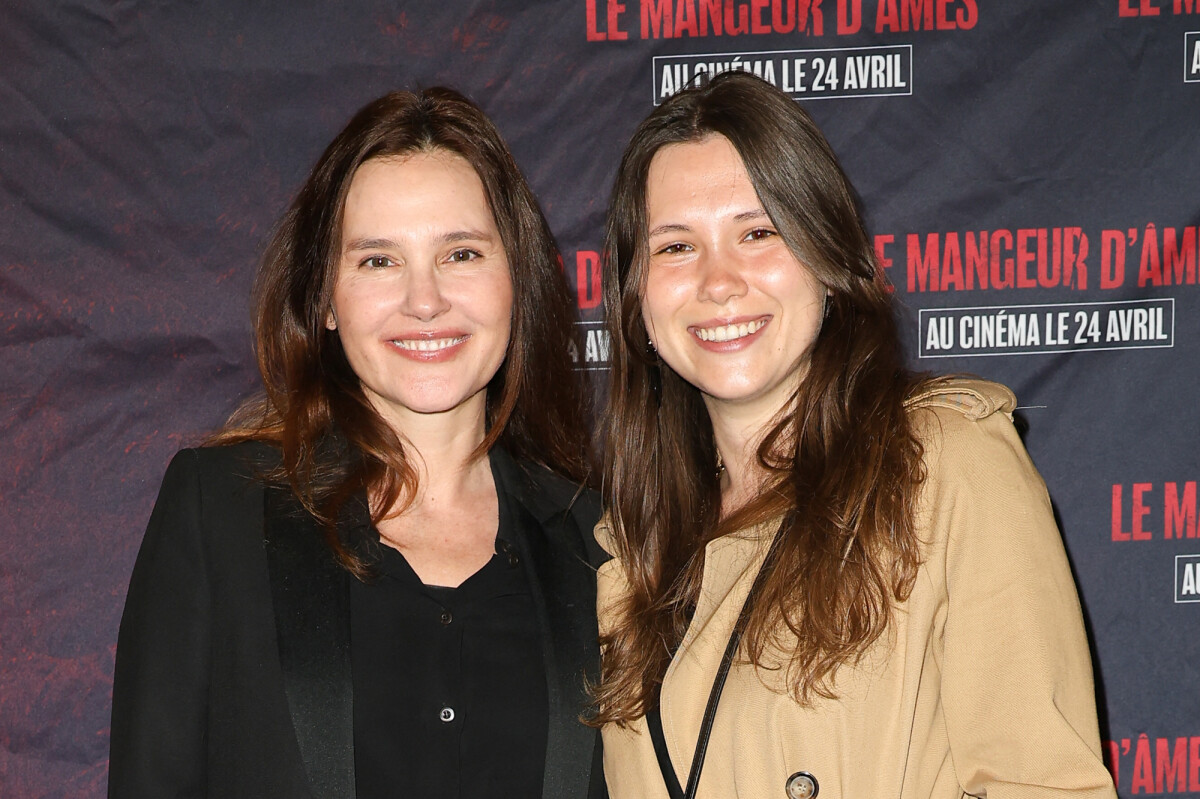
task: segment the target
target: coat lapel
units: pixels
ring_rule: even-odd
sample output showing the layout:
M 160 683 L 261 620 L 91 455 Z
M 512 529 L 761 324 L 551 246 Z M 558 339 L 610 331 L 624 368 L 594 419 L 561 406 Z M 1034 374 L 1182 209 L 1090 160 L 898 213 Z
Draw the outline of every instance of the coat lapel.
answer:
M 526 569 L 541 626 L 549 700 L 549 717 L 543 799 L 588 796 L 594 775 L 590 774 L 597 762 L 597 731 L 580 724 L 579 717 L 589 703 L 584 680 L 598 678 L 598 634 L 595 610 L 595 570 L 589 565 L 578 521 L 570 509 L 575 489 L 547 472 L 542 479 L 525 470 L 498 447 L 490 454 L 494 477 L 510 499 L 518 539 L 517 544 Z M 581 516 L 595 516 L 596 510 L 584 510 Z
M 353 799 L 355 794 L 348 574 L 335 562 L 318 526 L 286 489 L 270 489 L 267 493 L 265 541 L 284 684 L 295 731 L 314 799 Z
M 591 524 L 599 512 L 584 497 L 572 508 L 575 490 L 561 478 L 524 469 L 498 447 L 491 454 L 493 474 L 510 499 L 518 534 L 516 543 L 529 579 L 542 633 L 549 702 L 547 746 L 543 799 L 594 796 L 602 792 L 597 733 L 577 720 L 589 702 L 584 681 L 598 677 L 598 633 L 595 612 L 595 569 L 589 564 L 582 524 Z M 334 561 L 317 524 L 285 489 L 267 491 L 265 539 L 285 692 L 314 799 L 353 799 L 355 792 L 348 574 Z

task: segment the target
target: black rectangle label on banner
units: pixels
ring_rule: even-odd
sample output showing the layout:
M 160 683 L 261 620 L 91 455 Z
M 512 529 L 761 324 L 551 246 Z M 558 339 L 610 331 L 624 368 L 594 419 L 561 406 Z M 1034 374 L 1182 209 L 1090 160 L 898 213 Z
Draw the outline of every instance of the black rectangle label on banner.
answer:
M 1185 55 L 1184 82 L 1200 82 L 1200 30 L 1199 31 L 1185 32 Z
M 1175 556 L 1175 603 L 1195 603 L 1200 602 L 1200 554 L 1189 554 Z
M 1174 298 L 1082 303 L 923 309 L 919 311 L 919 358 L 1034 354 L 1094 350 L 1161 348 L 1174 346 Z
M 584 371 L 607 370 L 610 365 L 610 338 L 603 321 L 584 321 L 575 323 L 575 337 L 570 346 L 570 353 L 575 369 Z
M 742 70 L 762 77 L 795 99 L 813 99 L 899 95 L 912 95 L 912 45 L 676 55 L 653 57 L 653 104 L 658 105 L 672 95 L 686 88 L 705 84 L 715 75 L 734 70 Z

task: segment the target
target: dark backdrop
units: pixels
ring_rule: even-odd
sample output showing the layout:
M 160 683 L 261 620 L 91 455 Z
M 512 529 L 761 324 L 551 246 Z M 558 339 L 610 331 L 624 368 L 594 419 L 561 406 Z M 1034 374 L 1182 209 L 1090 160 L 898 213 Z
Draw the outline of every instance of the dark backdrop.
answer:
M 902 306 L 909 353 L 916 368 L 975 373 L 1010 384 L 1020 397 L 1028 447 L 1049 484 L 1085 604 L 1095 651 L 1106 750 L 1122 794 L 1200 795 L 1200 545 L 1196 531 L 1200 306 L 1197 281 L 1200 157 L 1200 0 L 558 0 L 554 2 L 298 3 L 7 0 L 0 28 L 0 796 L 103 796 L 114 641 L 128 576 L 163 468 L 174 451 L 215 426 L 256 386 L 246 304 L 254 266 L 266 236 L 322 148 L 357 108 L 388 89 L 447 83 L 469 93 L 496 119 L 543 202 L 579 297 L 579 365 L 602 377 L 608 349 L 598 330 L 597 252 L 607 191 L 623 141 L 656 101 L 686 82 L 729 67 L 757 70 L 797 96 L 823 125 L 855 183 Z

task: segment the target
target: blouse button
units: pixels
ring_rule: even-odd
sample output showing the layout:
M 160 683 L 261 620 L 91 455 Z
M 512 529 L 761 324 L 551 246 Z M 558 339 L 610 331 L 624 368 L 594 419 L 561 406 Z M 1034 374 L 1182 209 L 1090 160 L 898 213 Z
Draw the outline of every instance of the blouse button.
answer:
M 449 707 L 443 707 L 440 712 L 439 717 L 442 722 L 448 723 L 454 720 L 455 716 L 455 711 Z
M 815 777 L 806 772 L 801 771 L 793 774 L 787 780 L 785 788 L 787 799 L 815 799 L 819 791 L 819 785 Z
M 440 620 L 441 624 L 445 625 L 449 625 L 453 620 L 453 616 L 449 610 L 443 609 L 440 615 Z

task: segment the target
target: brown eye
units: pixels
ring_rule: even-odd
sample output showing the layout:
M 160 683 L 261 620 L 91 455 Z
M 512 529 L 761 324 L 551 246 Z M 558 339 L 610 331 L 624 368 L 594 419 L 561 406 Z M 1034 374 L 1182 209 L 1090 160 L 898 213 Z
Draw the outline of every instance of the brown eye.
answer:
M 367 258 L 362 262 L 363 266 L 373 269 L 381 269 L 393 265 L 394 262 L 386 256 L 380 255 L 375 255 Z
M 452 252 L 447 260 L 454 262 L 468 262 L 483 256 L 478 251 L 468 248 L 462 248 Z
M 766 239 L 777 235 L 775 231 L 768 228 L 757 228 L 750 231 L 746 236 L 747 240 L 757 241 Z

